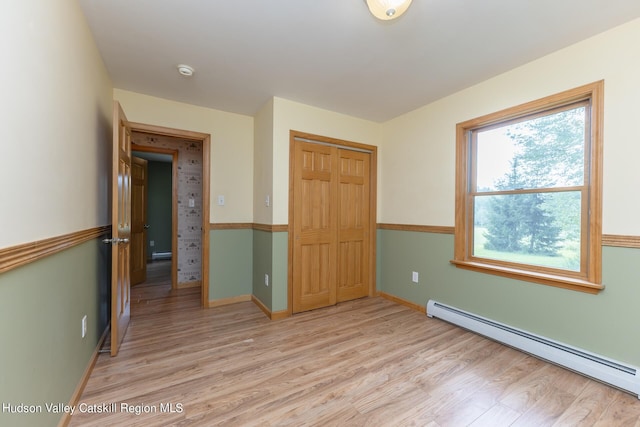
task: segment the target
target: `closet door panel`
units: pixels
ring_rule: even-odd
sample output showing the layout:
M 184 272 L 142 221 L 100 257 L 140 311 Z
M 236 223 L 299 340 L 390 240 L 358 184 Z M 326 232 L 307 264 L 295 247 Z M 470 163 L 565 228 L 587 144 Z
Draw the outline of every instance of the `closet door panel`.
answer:
M 370 155 L 366 153 L 340 149 L 338 153 L 339 159 L 339 185 L 338 208 L 339 212 L 338 235 L 338 268 L 337 301 L 339 302 L 367 296 L 369 291 L 368 274 L 370 266 L 369 253 L 369 205 L 370 185 L 369 181 Z
M 295 146 L 294 208 L 293 279 L 292 297 L 294 313 L 336 304 L 337 248 L 337 148 L 299 142 Z

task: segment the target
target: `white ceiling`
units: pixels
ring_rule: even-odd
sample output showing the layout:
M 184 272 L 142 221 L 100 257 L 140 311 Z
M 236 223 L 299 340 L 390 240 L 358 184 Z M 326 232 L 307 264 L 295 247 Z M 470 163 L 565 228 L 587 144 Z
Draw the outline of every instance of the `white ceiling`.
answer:
M 115 87 L 122 89 L 245 115 L 253 115 L 273 96 L 375 121 L 385 121 L 532 60 L 640 16 L 640 0 L 415 0 L 405 15 L 394 21 L 381 22 L 371 16 L 362 0 L 79 0 Z M 194 77 L 186 78 L 178 74 L 176 66 L 182 62 L 196 69 Z

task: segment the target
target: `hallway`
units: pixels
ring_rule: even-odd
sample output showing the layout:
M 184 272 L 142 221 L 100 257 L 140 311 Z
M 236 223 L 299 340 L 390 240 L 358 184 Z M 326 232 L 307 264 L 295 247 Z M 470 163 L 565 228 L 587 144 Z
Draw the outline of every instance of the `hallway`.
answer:
M 141 321 L 150 315 L 184 310 L 190 308 L 200 308 L 200 287 L 195 287 L 176 290 L 172 290 L 171 281 L 171 260 L 155 261 L 147 264 L 147 281 L 131 287 L 131 307 L 132 323 Z

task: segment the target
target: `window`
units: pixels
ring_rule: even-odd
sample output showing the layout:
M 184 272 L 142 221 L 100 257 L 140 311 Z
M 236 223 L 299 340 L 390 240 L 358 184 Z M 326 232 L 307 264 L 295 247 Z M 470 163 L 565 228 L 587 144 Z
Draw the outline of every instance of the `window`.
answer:
M 602 128 L 603 80 L 588 85 L 462 123 L 457 124 L 455 251 L 452 263 L 459 267 L 548 285 L 594 293 L 603 289 L 601 282 L 601 246 Z

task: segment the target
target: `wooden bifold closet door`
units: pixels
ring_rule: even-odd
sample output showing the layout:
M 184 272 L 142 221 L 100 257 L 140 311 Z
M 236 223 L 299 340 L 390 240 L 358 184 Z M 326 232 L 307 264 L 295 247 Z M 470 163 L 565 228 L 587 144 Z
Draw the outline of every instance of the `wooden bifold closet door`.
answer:
M 370 247 L 370 174 L 371 157 L 369 153 L 295 140 L 293 178 L 293 217 L 292 306 L 294 313 L 332 305 L 340 302 L 367 296 L 369 291 Z

